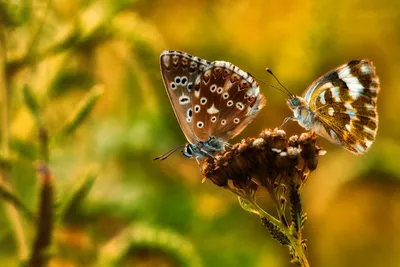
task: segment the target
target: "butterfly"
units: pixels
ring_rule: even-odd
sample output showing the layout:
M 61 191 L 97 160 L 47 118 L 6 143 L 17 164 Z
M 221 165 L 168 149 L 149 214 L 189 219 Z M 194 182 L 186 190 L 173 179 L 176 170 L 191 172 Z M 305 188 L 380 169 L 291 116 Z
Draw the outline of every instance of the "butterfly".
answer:
M 164 51 L 160 56 L 160 67 L 164 85 L 179 124 L 188 142 L 186 145 L 178 146 L 155 159 L 163 160 L 180 148 L 184 148 L 183 155 L 189 158 L 195 158 L 200 165 L 199 160 L 207 155 L 212 157 L 215 153 L 224 150 L 228 140 L 239 134 L 248 124 L 252 122 L 266 102 L 265 98 L 260 92 L 258 84 L 252 76 L 229 62 L 221 61 L 212 62 L 178 51 Z
M 305 91 L 301 97 L 292 95 L 287 91 L 289 98 L 286 103 L 295 115 L 285 119 L 284 123 L 289 120 L 294 120 L 307 130 L 310 130 L 355 154 L 362 154 L 368 151 L 375 139 L 378 127 L 377 98 L 380 88 L 379 79 L 372 61 L 365 59 L 353 60 L 334 69 L 314 81 Z

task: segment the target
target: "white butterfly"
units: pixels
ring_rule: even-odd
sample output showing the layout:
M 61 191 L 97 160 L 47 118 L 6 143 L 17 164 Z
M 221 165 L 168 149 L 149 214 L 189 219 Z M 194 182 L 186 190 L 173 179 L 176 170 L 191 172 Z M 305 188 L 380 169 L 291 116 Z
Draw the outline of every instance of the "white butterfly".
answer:
M 287 119 L 295 120 L 303 127 L 307 130 L 310 130 L 355 154 L 363 154 L 368 150 L 374 141 L 376 136 L 378 125 L 378 115 L 376 106 L 378 93 L 380 89 L 379 79 L 376 73 L 375 68 L 370 60 L 363 59 L 361 60 L 353 60 L 327 73 L 319 78 L 311 84 L 301 97 L 291 95 L 287 101 L 289 108 L 293 111 L 294 116 Z

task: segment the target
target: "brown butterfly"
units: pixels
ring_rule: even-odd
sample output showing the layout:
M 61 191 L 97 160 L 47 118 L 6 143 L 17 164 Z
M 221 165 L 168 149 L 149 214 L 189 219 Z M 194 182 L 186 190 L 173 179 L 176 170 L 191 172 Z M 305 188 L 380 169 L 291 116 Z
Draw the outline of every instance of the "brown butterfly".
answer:
M 212 62 L 178 51 L 164 51 L 160 57 L 161 72 L 166 90 L 177 119 L 186 138 L 189 143 L 185 145 L 176 147 L 156 158 L 162 160 L 166 158 L 179 148 L 184 148 L 183 155 L 197 160 L 206 156 L 211 156 L 217 152 L 224 150 L 228 140 L 239 134 L 254 119 L 266 102 L 264 96 L 260 93 L 258 84 L 250 74 L 243 71 L 231 63 L 223 61 L 216 61 Z

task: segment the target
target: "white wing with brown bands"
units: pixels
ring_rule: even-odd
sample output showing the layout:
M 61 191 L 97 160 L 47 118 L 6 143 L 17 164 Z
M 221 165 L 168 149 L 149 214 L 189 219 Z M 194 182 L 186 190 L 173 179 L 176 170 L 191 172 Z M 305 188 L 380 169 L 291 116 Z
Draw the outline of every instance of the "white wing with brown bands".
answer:
M 375 68 L 370 60 L 362 59 L 364 60 L 353 60 L 329 72 L 318 79 L 313 83 L 305 93 L 304 98 L 308 103 L 311 110 L 316 116 L 313 129 L 318 133 L 335 143 L 339 144 L 354 154 L 361 154 L 366 152 L 374 142 L 378 127 L 377 98 L 380 87 L 379 79 L 376 73 Z

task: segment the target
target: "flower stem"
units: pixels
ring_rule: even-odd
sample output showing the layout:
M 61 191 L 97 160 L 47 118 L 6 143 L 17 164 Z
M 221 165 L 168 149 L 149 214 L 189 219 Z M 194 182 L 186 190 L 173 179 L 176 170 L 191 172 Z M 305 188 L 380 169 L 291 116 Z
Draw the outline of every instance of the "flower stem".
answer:
M 8 89 L 8 84 L 6 72 L 6 44 L 5 29 L 4 25 L 0 24 L 0 91 L 2 99 L 1 107 L 2 109 L 2 143 L 1 141 L 2 149 L 2 157 L 7 160 L 9 156 L 9 105 L 10 93 Z M 25 235 L 20 216 L 15 206 L 8 202 L 5 203 L 6 212 L 10 221 L 11 226 L 14 232 L 15 238 L 17 242 L 19 250 L 19 258 L 23 260 L 27 259 L 28 255 L 28 247 L 26 241 Z M 10 175 L 9 170 L 3 168 L 0 170 L 1 178 L 1 182 L 5 188 L 6 188 L 12 193 L 11 186 L 9 183 Z
M 268 213 L 258 205 L 255 201 L 251 200 L 249 200 L 250 202 L 258 212 L 260 216 L 267 218 L 269 220 L 277 226 L 282 229 L 286 228 L 285 227 L 284 224 L 273 216 Z M 285 233 L 286 235 L 286 232 Z
M 302 245 L 301 241 L 301 236 L 299 236 L 299 238 L 294 237 L 291 232 L 288 226 L 285 225 L 281 222 L 271 215 L 269 214 L 263 209 L 254 201 L 250 201 L 252 205 L 256 208 L 260 216 L 264 217 L 268 219 L 273 223 L 280 228 L 290 241 L 290 245 L 293 249 L 298 258 L 300 266 L 305 267 L 310 267 L 309 263 Z
M 49 250 L 51 246 L 53 229 L 54 221 L 53 217 L 54 217 L 53 211 L 54 199 L 53 191 L 54 191 L 53 179 L 49 169 L 46 163 L 42 162 L 37 164 L 37 170 L 39 178 L 40 188 L 40 197 L 38 213 L 38 217 L 36 235 L 34 243 L 33 242 L 32 253 L 29 262 L 29 266 L 33 266 L 38 267 L 47 266 L 49 258 Z
M 282 210 L 281 206 L 273 189 L 270 189 L 268 190 L 271 197 L 276 206 L 277 214 L 278 212 L 279 219 L 282 223 L 283 224 L 287 227 L 288 225 L 288 223 L 285 216 L 284 212 Z

